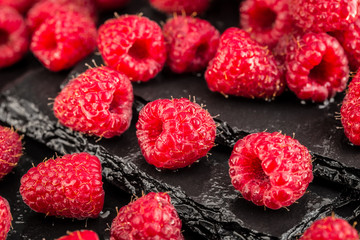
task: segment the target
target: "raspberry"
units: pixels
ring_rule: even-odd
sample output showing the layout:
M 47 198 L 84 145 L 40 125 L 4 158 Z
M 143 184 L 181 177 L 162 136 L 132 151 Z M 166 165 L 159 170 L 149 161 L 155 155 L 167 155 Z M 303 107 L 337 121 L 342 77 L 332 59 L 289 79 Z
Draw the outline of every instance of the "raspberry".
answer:
M 17 164 L 22 154 L 22 137 L 21 137 L 12 129 L 6 127 L 0 126 L 0 179 L 2 178 L 12 170 Z
M 99 239 L 98 235 L 94 232 L 90 230 L 80 230 L 82 231 L 77 231 L 69 233 L 68 232 L 66 236 L 63 236 L 57 239 L 58 240 L 99 240 Z
M 182 240 L 184 239 L 181 232 L 181 228 L 182 224 L 174 207 L 171 203 L 170 196 L 166 193 L 156 193 L 152 192 L 139 198 L 135 201 L 130 203 L 119 210 L 118 214 L 111 224 L 111 235 L 110 240 L 138 240 L 142 239 L 147 240 L 147 239 L 176 240 Z
M 298 98 L 305 100 L 310 100 L 317 102 L 322 102 L 335 96 L 336 93 L 344 90 L 348 81 L 349 69 L 347 59 L 343 49 L 337 40 L 325 33 L 306 33 L 306 34 L 290 43 L 287 51 L 286 64 L 286 76 L 287 86 L 296 94 Z
M 29 44 L 29 36 L 25 22 L 22 16 L 14 9 L 10 7 L 4 6 L 0 6 L 0 62 L 0 69 L 6 67 L 10 66 L 17 62 L 27 53 Z
M 287 33 L 292 23 L 292 19 L 289 13 L 288 6 L 288 2 L 285 0 L 246 0 L 241 3 L 240 8 L 240 24 L 244 30 L 249 32 L 251 37 L 255 40 L 261 44 L 266 45 L 272 48 L 275 46 L 281 36 Z
M 180 99 L 160 99 L 149 103 L 140 111 L 138 121 L 136 125 L 137 131 L 136 133 L 141 150 L 147 162 L 161 169 L 175 169 L 184 167 L 190 165 L 200 158 L 205 156 L 214 145 L 216 130 L 216 126 L 214 120 L 207 111 L 201 108 L 198 104 L 191 102 L 188 99 L 182 98 Z
M 125 74 L 133 81 L 147 81 L 156 76 L 162 69 L 166 60 L 166 51 L 164 39 L 160 26 L 156 23 L 145 17 L 134 15 L 124 15 L 117 18 L 106 21 L 99 29 L 98 38 L 98 47 L 105 62 L 109 66 Z
M 251 39 L 249 33 L 237 28 L 229 28 L 222 34 L 217 52 L 213 60 L 210 62 L 205 74 L 205 78 L 208 86 L 211 91 L 216 91 L 221 93 L 250 98 L 259 98 L 270 99 L 281 94 L 285 86 L 284 81 L 281 75 L 274 58 L 267 49 Z
M 296 140 L 288 136 L 283 135 L 278 132 L 270 133 L 262 132 L 248 135 L 236 143 L 229 160 L 230 169 L 229 171 L 232 183 L 237 190 L 240 191 L 244 199 L 251 201 L 255 204 L 260 206 L 264 205 L 269 208 L 273 209 L 277 209 L 291 205 L 304 194 L 309 184 L 313 178 L 311 156 L 306 148 Z
M 167 63 L 171 70 L 176 73 L 193 72 L 201 71 L 207 66 L 209 61 L 214 57 L 219 43 L 220 34 L 208 21 L 197 18 L 180 16 L 175 16 L 167 21 L 163 27 L 163 31 L 167 47 L 168 56 Z
M 149 0 L 151 6 L 158 10 L 162 12 L 171 14 L 175 12 L 176 13 L 180 13 L 184 12 L 188 15 L 190 15 L 194 13 L 198 13 L 200 14 L 206 11 L 210 4 L 210 0 Z
M 55 116 L 59 119 L 60 123 L 76 131 L 79 131 L 91 135 L 95 135 L 101 137 L 110 138 L 121 134 L 129 128 L 132 116 L 133 91 L 131 83 L 126 76 L 118 72 L 107 67 L 99 67 L 87 70 L 86 72 L 71 80 L 59 94 L 55 99 L 53 108 Z
M 0 196 L 0 239 L 5 240 L 9 231 L 10 230 L 12 217 L 9 204 L 7 200 L 4 198 Z
M 331 216 L 316 221 L 305 231 L 303 235 L 299 240 L 355 240 L 359 240 L 359 236 L 357 232 L 347 221 L 343 219 Z
M 97 7 L 103 10 L 114 10 L 123 7 L 131 1 L 129 0 L 95 0 Z
M 50 216 L 55 216 L 80 219 L 89 218 L 97 218 L 104 205 L 104 194 L 101 172 L 101 165 L 99 159 L 95 156 L 85 153 L 77 153 L 75 154 L 70 154 L 54 159 L 50 159 L 41 163 L 35 167 L 32 167 L 21 179 L 20 193 L 25 203 L 32 209 L 37 212 L 44 213 Z
M 52 17 L 38 27 L 38 28 L 34 33 L 32 37 L 30 48 L 33 53 L 45 67 L 52 71 L 60 71 L 71 67 L 88 55 L 96 48 L 96 28 L 94 22 L 88 18 L 74 12 L 65 12 L 58 12 Z
M 26 13 L 27 10 L 34 4 L 36 0 L 0 0 L 0 8 L 3 6 L 8 6 L 13 8 L 17 10 L 18 12 L 22 14 Z
M 88 17 L 94 21 L 96 21 L 97 17 L 94 3 L 90 0 L 79 0 L 75 1 L 65 0 L 43 0 L 34 5 L 29 11 L 27 15 L 27 23 L 31 31 L 35 31 L 40 25 L 55 14 L 59 12 L 68 12 L 70 11 L 78 13 L 76 14 L 81 14 Z M 51 9 L 51 12 L 48 10 Z
M 340 29 L 348 25 L 356 20 L 359 14 L 358 11 L 358 0 L 320 0 L 316 1 L 312 0 L 290 0 L 289 4 L 290 12 L 294 20 L 294 23 L 305 31 L 324 32 L 332 31 Z

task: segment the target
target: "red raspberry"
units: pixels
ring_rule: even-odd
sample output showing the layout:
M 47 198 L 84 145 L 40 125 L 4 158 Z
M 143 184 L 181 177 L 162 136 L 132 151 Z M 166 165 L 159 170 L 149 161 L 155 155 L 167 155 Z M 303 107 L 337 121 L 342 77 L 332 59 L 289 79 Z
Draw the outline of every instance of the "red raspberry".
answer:
M 77 231 L 69 233 L 65 236 L 63 236 L 55 240 L 99 240 L 99 239 L 98 235 L 94 232 L 90 230 L 80 230 L 82 231 Z
M 5 240 L 10 229 L 11 225 L 12 217 L 9 204 L 7 200 L 4 198 L 0 196 L 0 238 L 1 240 Z
M 89 218 L 94 218 L 98 217 L 103 207 L 104 201 L 104 194 L 101 172 L 102 171 L 99 159 L 95 156 L 85 153 L 79 153 L 75 154 L 70 154 L 60 157 L 42 162 L 37 166 L 30 169 L 21 179 L 20 193 L 25 203 L 32 209 L 37 212 L 44 213 L 50 216 L 55 216 L 80 219 Z
M 129 0 L 95 0 L 97 7 L 103 10 L 115 10 L 119 8 L 123 7 L 131 1 Z
M 241 3 L 240 8 L 240 24 L 244 30 L 249 32 L 251 37 L 258 42 L 271 48 L 275 46 L 278 41 L 280 37 L 287 33 L 291 27 L 292 23 L 292 19 L 289 13 L 288 6 L 288 1 L 284 0 L 246 0 Z
M 14 9 L 10 7 L 4 6 L 0 6 L 0 62 L 0 69 L 6 67 L 10 66 L 17 62 L 27 53 L 29 44 L 29 36 L 27 28 L 24 20 L 22 16 Z
M 290 0 L 289 3 L 290 13 L 292 16 L 296 25 L 306 31 L 323 32 L 333 31 L 338 29 L 342 29 L 343 27 L 348 25 L 356 20 L 359 14 L 358 11 L 358 0 L 316 0 L 318 1 L 310 0 Z
M 359 240 L 359 236 L 355 228 L 354 228 L 345 220 L 338 218 L 332 217 L 327 217 L 316 221 L 305 231 L 303 235 L 299 240 Z
M 21 137 L 12 129 L 6 127 L 0 126 L 0 179 L 2 178 L 12 170 L 17 164 L 22 154 L 22 137 Z
M 160 11 L 163 12 L 171 14 L 175 12 L 180 13 L 184 12 L 188 15 L 190 15 L 194 13 L 196 13 L 200 14 L 206 11 L 210 4 L 210 0 L 149 0 L 151 6 Z
M 201 71 L 207 66 L 209 61 L 214 57 L 219 43 L 220 34 L 208 21 L 197 18 L 180 16 L 175 16 L 167 21 L 163 28 L 164 35 L 167 46 L 168 54 L 167 63 L 172 71 L 176 73 L 193 72 Z
M 26 13 L 26 11 L 37 1 L 35 0 L 0 0 L 0 8 L 2 7 L 1 5 L 7 6 L 11 7 L 15 9 L 20 13 L 22 14 Z
M 34 5 L 29 11 L 27 15 L 27 23 L 31 31 L 35 31 L 40 25 L 55 14 L 59 12 L 68 12 L 70 11 L 78 13 L 76 14 L 81 14 L 88 17 L 94 21 L 96 21 L 97 17 L 94 2 L 90 0 L 79 0 L 75 1 L 71 0 L 43 0 Z M 51 11 L 48 10 L 51 9 Z
M 96 28 L 94 22 L 89 19 L 89 18 L 75 12 L 57 12 L 57 14 L 42 24 L 34 33 L 32 37 L 30 48 L 33 53 L 45 67 L 52 71 L 60 71 L 71 67 L 88 55 L 96 48 Z
M 258 98 L 271 99 L 279 95 L 283 92 L 285 86 L 284 81 L 281 75 L 274 58 L 267 49 L 251 39 L 249 33 L 237 28 L 230 28 L 225 31 L 221 37 L 219 47 L 214 58 L 210 63 L 206 71 L 205 76 L 208 86 L 211 91 L 216 91 L 221 93 L 250 98 Z
M 289 206 L 302 196 L 303 196 L 309 184 L 313 178 L 311 156 L 306 148 L 296 140 L 288 136 L 283 135 L 278 132 L 270 133 L 263 132 L 259 133 L 251 134 L 240 140 L 235 145 L 229 161 L 230 169 L 229 171 L 232 183 L 237 190 L 240 191 L 244 199 L 251 201 L 255 204 L 260 206 L 264 205 L 269 208 L 274 209 Z
M 99 67 L 87 70 L 86 72 L 71 80 L 55 99 L 53 108 L 55 116 L 59 119 L 60 123 L 74 130 L 101 137 L 110 138 L 121 134 L 129 128 L 132 116 L 133 91 L 131 83 L 126 76 L 118 72 L 107 67 Z
M 134 15 L 124 15 L 118 18 L 108 20 L 99 28 L 98 39 L 98 47 L 106 64 L 111 67 L 125 74 L 133 81 L 147 81 L 156 76 L 162 69 L 166 60 L 166 51 L 164 39 L 160 26 L 155 22 L 145 17 Z
M 156 193 L 152 192 L 139 198 L 135 201 L 130 203 L 119 210 L 118 214 L 112 223 L 110 240 L 148 240 L 152 239 L 171 240 L 182 240 L 184 239 L 181 232 L 181 228 L 182 224 L 174 207 L 171 203 L 170 196 L 166 193 Z
M 287 49 L 286 66 L 286 76 L 287 86 L 296 94 L 298 98 L 305 100 L 310 100 L 317 102 L 322 102 L 335 96 L 336 93 L 344 90 L 348 81 L 349 73 L 348 61 L 343 49 L 337 40 L 325 33 L 307 33 L 301 37 L 294 39 Z
M 138 121 L 136 125 L 137 131 L 136 133 L 141 150 L 147 162 L 154 165 L 158 168 L 163 169 L 175 169 L 184 167 L 190 165 L 200 158 L 205 156 L 214 145 L 216 130 L 216 126 L 214 120 L 207 111 L 203 109 L 197 104 L 192 102 L 184 98 L 179 99 L 160 99 L 149 103 L 140 111 Z

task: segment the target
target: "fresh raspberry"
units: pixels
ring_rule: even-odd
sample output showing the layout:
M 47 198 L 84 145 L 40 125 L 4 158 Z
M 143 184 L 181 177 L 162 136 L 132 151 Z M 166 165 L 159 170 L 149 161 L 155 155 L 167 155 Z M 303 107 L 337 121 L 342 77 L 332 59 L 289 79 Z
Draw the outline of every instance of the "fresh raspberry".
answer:
M 358 0 L 316 0 L 318 1 L 310 0 L 290 0 L 289 3 L 290 13 L 294 19 L 294 23 L 301 28 L 306 31 L 321 32 L 326 32 L 341 29 L 346 26 L 355 21 L 359 15 L 358 10 Z
M 131 1 L 129 0 L 95 0 L 97 7 L 102 10 L 115 10 L 119 8 L 123 7 Z
M 18 12 L 22 14 L 26 13 L 26 11 L 37 1 L 35 0 L 0 0 L 0 8 L 3 6 L 8 6 L 13 8 L 17 10 Z
M 12 170 L 17 164 L 22 154 L 22 137 L 20 137 L 18 133 L 16 133 L 13 129 L 1 126 L 0 127 L 0 179 L 2 178 Z
M 156 76 L 162 69 L 166 60 L 166 50 L 164 38 L 160 26 L 155 22 L 145 17 L 134 15 L 123 15 L 118 18 L 108 20 L 99 28 L 98 39 L 98 47 L 105 62 L 109 66 L 125 74 L 133 81 L 147 81 Z
M 80 219 L 89 218 L 94 218 L 98 217 L 103 207 L 104 201 L 104 194 L 101 172 L 102 171 L 99 159 L 95 156 L 83 152 L 83 153 L 70 154 L 54 159 L 50 159 L 41 163 L 35 167 L 32 167 L 21 179 L 20 193 L 25 203 L 32 209 L 37 212 L 44 213 L 50 216 L 55 216 Z
M 334 38 L 325 33 L 307 33 L 299 38 L 294 38 L 292 42 L 288 46 L 286 60 L 286 76 L 287 86 L 296 94 L 299 99 L 310 100 L 317 102 L 322 102 L 335 96 L 336 93 L 344 90 L 348 81 L 349 73 L 348 63 L 345 52 L 338 41 Z
M 183 236 L 181 232 L 181 228 L 182 224 L 174 207 L 171 203 L 170 196 L 166 193 L 156 193 L 152 192 L 139 198 L 135 201 L 130 203 L 119 210 L 118 214 L 111 224 L 111 235 L 110 240 L 148 240 L 152 239 L 171 240 L 184 240 Z
M 210 4 L 210 0 L 149 0 L 151 6 L 158 10 L 162 12 L 171 14 L 174 13 L 181 13 L 185 12 L 185 14 L 190 15 L 194 13 L 196 13 L 200 14 L 206 11 Z
M 4 6 L 0 6 L 0 65 L 0 69 L 6 67 L 10 66 L 17 62 L 27 53 L 29 44 L 29 36 L 27 28 L 24 20 L 22 16 L 14 9 L 10 7 Z
M 70 81 L 55 99 L 53 108 L 55 116 L 59 119 L 60 123 L 76 131 L 79 131 L 91 135 L 95 135 L 101 137 L 110 138 L 121 134 L 129 128 L 132 116 L 133 91 L 131 83 L 126 76 L 118 72 L 107 67 L 99 67 L 90 69 Z
M 32 37 L 30 48 L 33 53 L 45 67 L 52 71 L 60 71 L 71 67 L 88 55 L 96 48 L 96 28 L 94 22 L 87 17 L 84 16 L 75 12 L 59 12 L 42 24 L 38 28 L 34 33 Z
M 214 120 L 207 111 L 203 109 L 197 104 L 192 102 L 184 98 L 179 99 L 160 99 L 149 103 L 140 111 L 138 121 L 136 125 L 137 131 L 136 133 L 141 150 L 147 162 L 161 169 L 175 169 L 184 167 L 190 165 L 200 158 L 205 156 L 214 145 L 216 130 L 216 126 Z
M 63 236 L 57 239 L 58 240 L 99 240 L 99 239 L 98 235 L 94 232 L 90 230 L 80 230 L 82 231 L 77 231 L 69 233 L 68 232 L 66 236 Z
M 289 13 L 288 6 L 288 1 L 284 0 L 246 0 L 241 3 L 240 8 L 240 25 L 244 30 L 249 32 L 251 37 L 255 40 L 261 44 L 266 45 L 272 48 L 276 45 L 280 37 L 287 33 L 291 27 L 292 23 L 292 19 Z
M 306 148 L 296 140 L 288 136 L 283 135 L 278 132 L 271 133 L 263 132 L 251 134 L 240 140 L 235 145 L 229 160 L 230 169 L 229 171 L 232 183 L 237 190 L 240 191 L 244 199 L 251 201 L 255 204 L 260 206 L 264 205 L 269 208 L 274 209 L 289 206 L 302 196 L 303 196 L 309 184 L 313 178 L 311 156 Z
M 344 49 L 348 59 L 349 63 L 350 69 L 354 71 L 357 71 L 360 66 L 360 19 L 359 19 L 354 22 L 355 23 L 350 24 L 347 28 L 329 33 L 329 34 L 333 36 L 337 39 Z
M 352 227 L 347 221 L 343 219 L 331 216 L 316 221 L 305 231 L 303 235 L 299 240 L 355 240 L 359 240 L 359 236 L 355 228 Z
M 0 238 L 1 240 L 5 240 L 10 229 L 11 225 L 12 217 L 9 204 L 7 200 L 4 198 L 0 196 Z
M 90 18 L 95 22 L 97 18 L 94 2 L 91 0 L 79 0 L 75 1 L 71 0 L 43 0 L 34 5 L 29 11 L 27 15 L 27 19 L 26 20 L 28 25 L 32 32 L 36 30 L 40 25 L 55 14 L 59 12 L 68 12 L 70 11 L 78 13 L 76 14 L 81 14 Z M 51 11 L 48 10 L 51 9 Z
M 207 66 L 209 61 L 214 57 L 219 43 L 220 33 L 208 22 L 199 18 L 180 16 L 175 16 L 167 21 L 163 27 L 163 31 L 167 47 L 168 56 L 167 63 L 171 70 L 176 73 L 193 72 L 201 71 Z
M 213 60 L 210 62 L 205 74 L 205 78 L 210 90 L 226 94 L 251 98 L 258 98 L 271 99 L 279 95 L 283 92 L 285 86 L 284 81 L 276 64 L 275 59 L 267 49 L 251 39 L 249 33 L 237 28 L 229 28 L 222 34 L 217 52 Z

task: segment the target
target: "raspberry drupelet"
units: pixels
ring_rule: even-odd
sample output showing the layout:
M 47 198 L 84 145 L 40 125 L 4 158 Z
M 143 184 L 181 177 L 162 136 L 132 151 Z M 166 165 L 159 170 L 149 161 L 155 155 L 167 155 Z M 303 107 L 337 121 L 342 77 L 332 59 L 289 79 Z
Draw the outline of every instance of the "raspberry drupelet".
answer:
M 12 218 L 10 206 L 7 200 L 4 198 L 0 196 L 0 238 L 1 240 L 5 240 L 10 229 L 11 225 Z
M 109 138 L 120 135 L 129 128 L 132 117 L 133 89 L 130 81 L 125 75 L 107 67 L 99 67 L 90 69 L 70 81 L 63 89 L 55 99 L 53 109 L 55 116 L 59 119 L 60 123 L 76 131 L 82 132 L 86 134 Z
M 229 160 L 229 164 L 230 168 L 229 172 L 233 186 L 239 191 L 245 199 L 251 201 L 255 204 L 261 206 L 265 206 L 272 209 L 278 209 L 282 207 L 287 207 L 303 196 L 309 184 L 313 178 L 311 156 L 306 148 L 296 140 L 290 137 L 277 132 L 272 133 L 262 132 L 248 135 L 244 138 L 239 140 L 235 145 Z
M 21 14 L 25 14 L 32 6 L 37 0 L 0 0 L 0 8 L 4 6 L 8 6 L 14 8 L 18 12 Z
M 192 72 L 196 72 L 205 69 L 209 62 L 215 55 L 219 42 L 220 34 L 208 21 L 193 17 L 179 16 L 175 15 L 173 18 L 169 19 L 163 27 L 163 31 L 167 48 L 168 57 L 167 60 L 167 64 L 173 72 L 177 73 Z
M 68 234 L 57 239 L 55 240 L 99 240 L 99 238 L 97 234 L 93 231 L 89 230 L 79 230 L 81 231 L 76 231 L 69 233 Z
M 0 126 L 0 179 L 4 177 L 6 175 L 17 165 L 19 160 L 22 155 L 22 137 L 16 132 L 11 128 Z
M 210 0 L 149 0 L 151 6 L 160 11 L 166 13 L 170 14 L 175 13 L 183 13 L 183 12 L 188 15 L 190 15 L 194 13 L 200 14 L 206 11 L 210 4 Z
M 160 169 L 173 169 L 182 168 L 190 165 L 202 157 L 206 156 L 208 152 L 214 145 L 216 130 L 215 122 L 208 112 L 202 108 L 197 104 L 192 102 L 184 98 L 179 99 L 160 99 L 149 103 L 140 111 L 138 121 L 136 125 L 137 131 L 136 133 L 141 150 L 147 162 Z
M 162 69 L 166 60 L 166 50 L 164 38 L 160 26 L 155 22 L 145 17 L 134 15 L 124 15 L 117 18 L 111 19 L 107 21 L 99 28 L 97 45 L 105 63 L 112 68 L 127 75 L 131 81 L 147 81 L 155 77 Z

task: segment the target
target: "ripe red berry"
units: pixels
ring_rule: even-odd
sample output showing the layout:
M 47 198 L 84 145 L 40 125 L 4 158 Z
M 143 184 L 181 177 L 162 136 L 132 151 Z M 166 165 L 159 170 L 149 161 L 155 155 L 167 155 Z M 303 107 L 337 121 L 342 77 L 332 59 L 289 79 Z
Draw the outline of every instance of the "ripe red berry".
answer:
M 45 67 L 52 71 L 60 71 L 71 67 L 88 55 L 96 48 L 96 28 L 94 22 L 87 17 L 84 16 L 75 12 L 69 12 L 58 12 L 52 17 L 38 27 L 38 28 L 34 33 L 32 37 L 30 48 L 33 53 Z
M 358 0 L 316 0 L 318 1 L 310 0 L 290 0 L 289 2 L 290 12 L 295 24 L 301 28 L 306 31 L 321 32 L 325 32 L 337 30 L 342 29 L 343 27 L 348 25 L 356 20 L 359 14 L 358 11 Z
M 79 131 L 91 135 L 95 135 L 101 137 L 110 138 L 121 134 L 129 128 L 132 116 L 133 91 L 131 83 L 126 76 L 118 72 L 107 67 L 99 67 L 90 69 L 70 81 L 55 99 L 53 108 L 55 116 L 59 119 L 60 123 L 76 131 Z
M 288 1 L 284 0 L 246 0 L 241 2 L 240 9 L 240 25 L 244 30 L 249 32 L 251 37 L 255 40 L 261 44 L 266 45 L 272 48 L 276 45 L 280 37 L 287 33 L 291 27 L 292 23 L 292 19 L 289 13 L 288 5 Z
M 151 6 L 158 10 L 162 12 L 171 14 L 174 13 L 180 13 L 184 12 L 188 15 L 190 15 L 194 13 L 196 13 L 200 14 L 206 11 L 210 4 L 210 0 L 149 0 Z
M 10 229 L 11 225 L 12 217 L 9 204 L 7 200 L 4 198 L 0 196 L 0 238 L 1 240 L 5 240 Z
M 6 127 L 0 126 L 0 179 L 2 178 L 12 170 L 17 164 L 22 154 L 22 137 L 12 129 Z
M 359 236 L 357 231 L 347 221 L 343 219 L 331 216 L 316 221 L 305 231 L 303 235 L 299 240 L 355 240 L 359 240 Z
M 27 28 L 24 20 L 22 16 L 14 9 L 10 7 L 6 6 L 0 6 L 0 62 L 0 69 L 6 67 L 10 66 L 17 62 L 27 53 L 29 44 L 29 36 Z
M 17 10 L 19 13 L 24 14 L 25 14 L 28 9 L 37 1 L 35 0 L 0 0 L 0 8 L 3 6 L 8 6 L 13 8 Z
M 296 37 L 292 38 L 292 42 L 288 45 L 286 60 L 286 76 L 287 86 L 296 94 L 298 98 L 305 100 L 311 100 L 317 102 L 322 102 L 335 96 L 337 92 L 341 92 L 345 89 L 349 75 L 349 71 L 348 62 L 344 51 L 339 42 L 334 38 L 325 33 L 307 33 L 301 37 Z
M 98 47 L 105 62 L 108 66 L 127 75 L 131 81 L 147 81 L 156 76 L 163 68 L 166 58 L 166 51 L 164 38 L 160 26 L 155 22 L 147 18 L 136 15 L 124 15 L 117 18 L 108 20 L 99 28 L 98 37 Z
M 182 224 L 174 207 L 171 203 L 170 196 L 166 193 L 156 193 L 152 192 L 142 197 L 141 197 L 125 206 L 120 209 L 117 216 L 113 221 L 111 227 L 111 235 L 110 240 L 146 240 L 150 239 L 173 240 L 182 240 L 184 239 L 181 232 L 181 228 Z
M 99 159 L 95 156 L 85 153 L 77 153 L 75 154 L 70 154 L 54 159 L 49 159 L 30 169 L 21 179 L 20 193 L 25 203 L 32 209 L 37 212 L 43 213 L 50 216 L 55 216 L 80 219 L 89 218 L 94 218 L 98 217 L 103 207 L 104 201 L 104 194 L 101 172 L 102 171 Z
M 123 7 L 131 1 L 129 0 L 95 0 L 95 2 L 98 8 L 102 10 L 115 10 L 119 8 Z
M 222 34 L 217 52 L 214 58 L 210 63 L 205 73 L 205 79 L 210 90 L 226 94 L 251 98 L 258 98 L 271 99 L 279 95 L 283 92 L 285 86 L 284 81 L 278 68 L 275 59 L 267 49 L 251 39 L 249 33 L 237 28 L 229 28 Z
M 207 111 L 203 109 L 197 104 L 192 102 L 184 98 L 179 99 L 160 99 L 149 103 L 140 111 L 138 121 L 136 125 L 137 131 L 136 133 L 141 150 L 147 162 L 161 169 L 175 169 L 184 167 L 190 165 L 202 157 L 206 156 L 209 150 L 213 147 L 216 133 L 216 126 L 214 120 Z
M 163 31 L 167 47 L 168 56 L 167 63 L 171 70 L 176 73 L 193 72 L 201 71 L 207 66 L 209 61 L 214 57 L 219 43 L 220 33 L 208 22 L 199 18 L 180 16 L 175 16 L 167 21 L 163 27 Z
M 93 231 L 89 230 L 79 230 L 81 231 L 76 231 L 68 233 L 66 233 L 68 234 L 57 239 L 55 240 L 99 240 L 99 238 L 97 234 Z
M 262 132 L 260 133 L 250 134 L 236 143 L 229 160 L 230 169 L 229 171 L 232 183 L 237 190 L 240 191 L 244 199 L 251 201 L 255 204 L 261 206 L 263 205 L 272 209 L 277 209 L 291 205 L 302 196 L 303 196 L 309 184 L 313 178 L 311 156 L 306 148 L 296 140 L 288 136 L 283 135 L 278 132 L 270 133 Z

